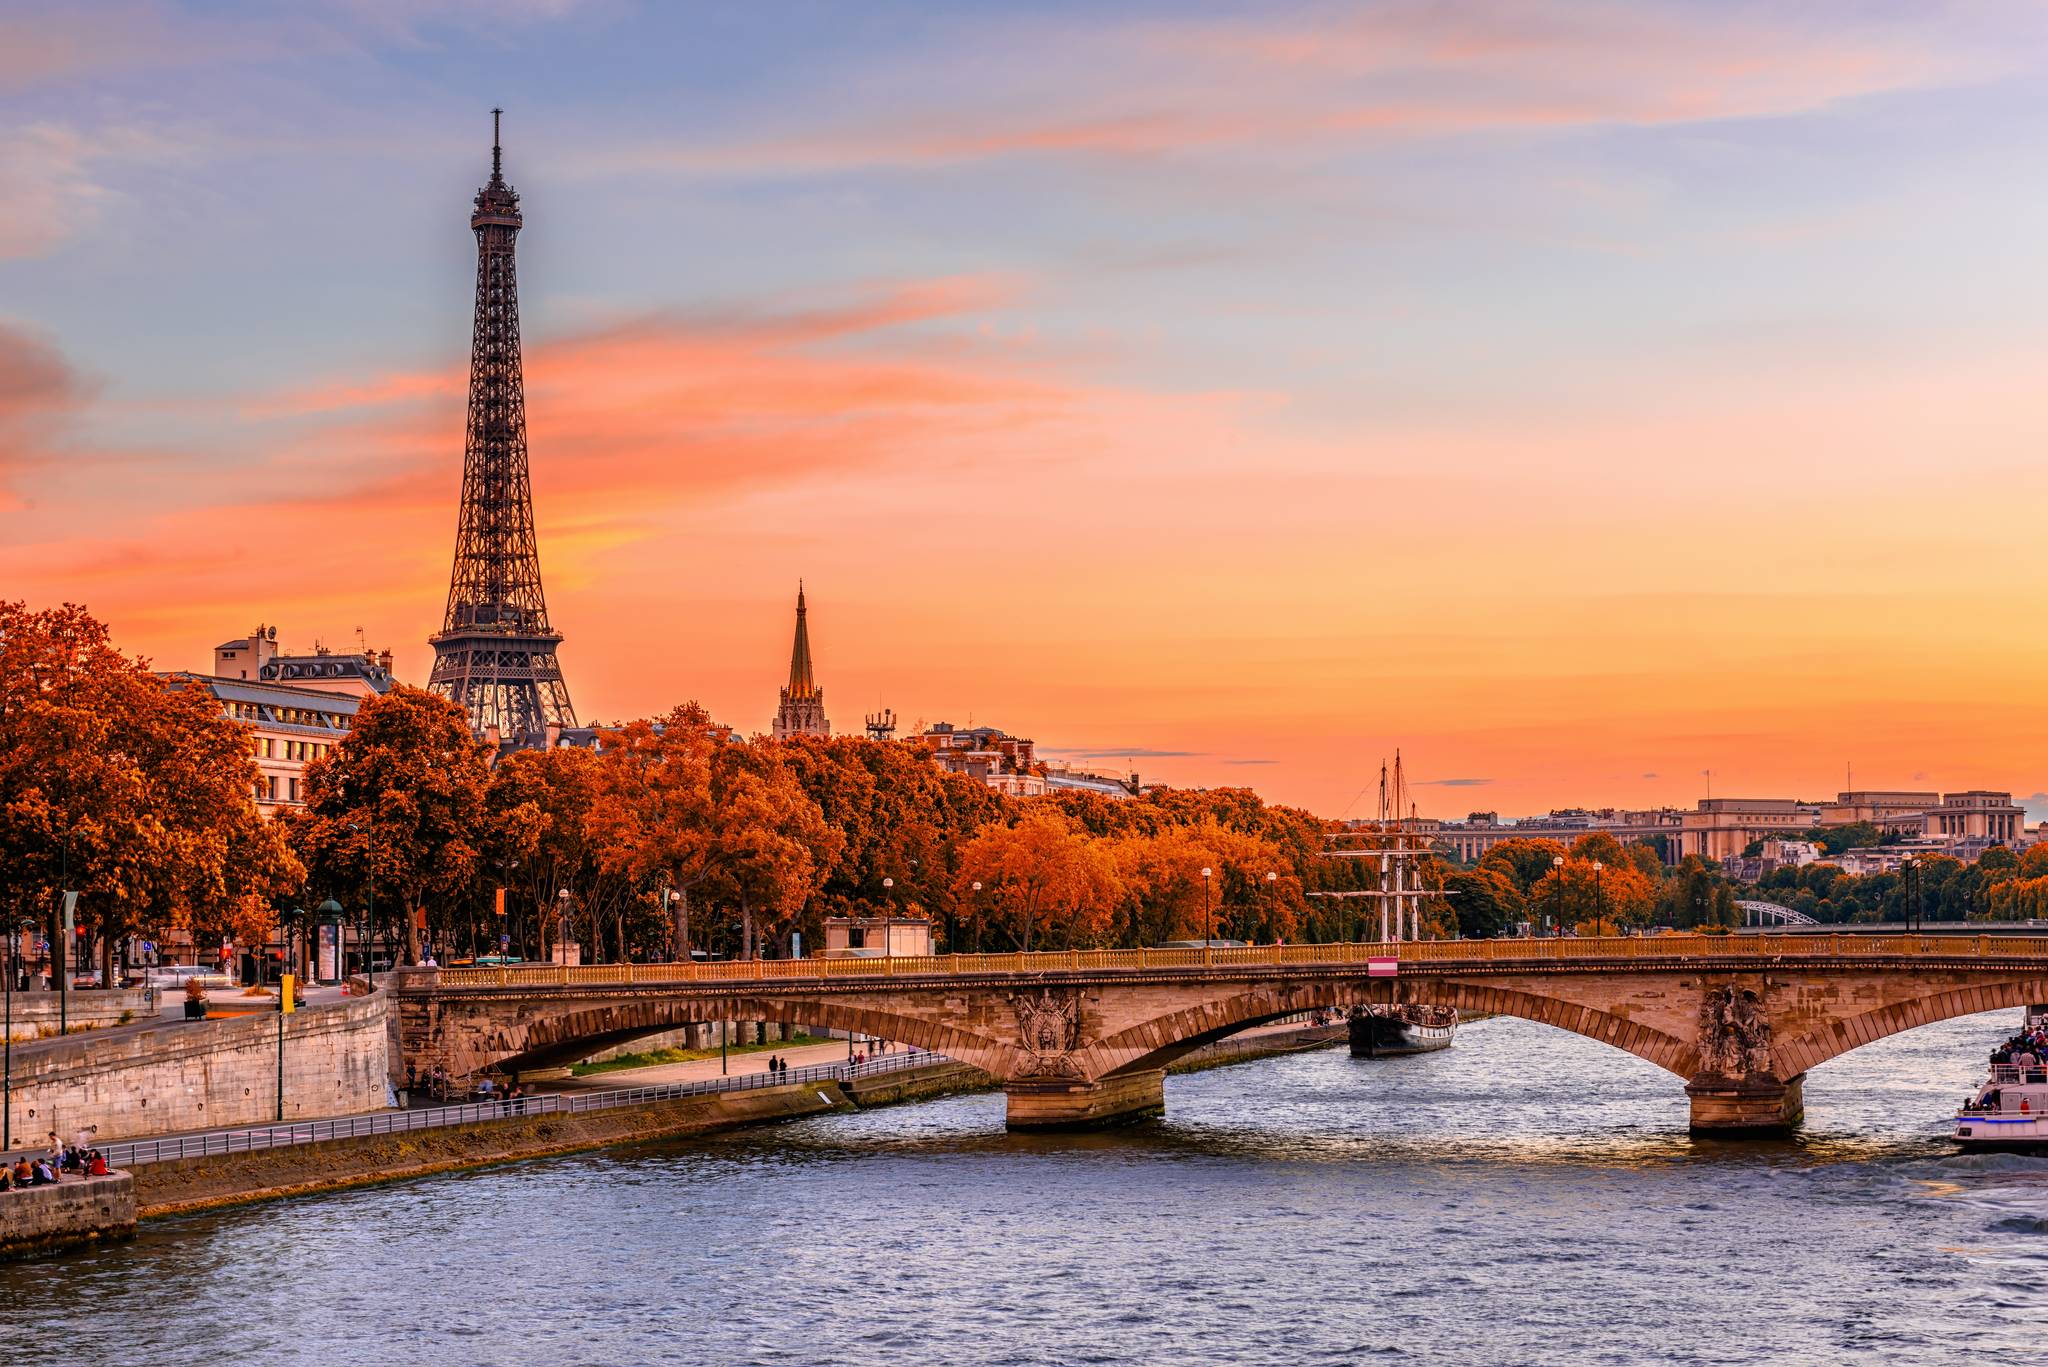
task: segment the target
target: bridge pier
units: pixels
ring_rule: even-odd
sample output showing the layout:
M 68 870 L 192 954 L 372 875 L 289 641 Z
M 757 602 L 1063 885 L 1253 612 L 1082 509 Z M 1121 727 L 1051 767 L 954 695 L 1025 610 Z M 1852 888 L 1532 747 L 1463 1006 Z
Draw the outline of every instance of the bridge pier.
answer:
M 1163 1069 L 1110 1076 L 1092 1082 L 1080 1079 L 1037 1077 L 1013 1080 L 1003 1084 L 1007 1099 L 1007 1125 L 1009 1129 L 1046 1131 L 1092 1129 L 1132 1122 L 1160 1114 L 1164 1110 Z
M 1697 1077 L 1685 1087 L 1690 1103 L 1690 1130 L 1694 1135 L 1717 1138 L 1775 1137 L 1789 1133 L 1803 1117 L 1803 1073 L 1783 1082 L 1765 1075 L 1732 1080 L 1717 1076 Z

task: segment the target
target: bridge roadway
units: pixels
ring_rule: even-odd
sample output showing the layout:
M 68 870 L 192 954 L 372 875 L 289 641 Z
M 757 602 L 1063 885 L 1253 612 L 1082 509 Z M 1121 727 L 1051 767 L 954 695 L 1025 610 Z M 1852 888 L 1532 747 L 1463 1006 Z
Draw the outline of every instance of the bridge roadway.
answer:
M 1744 934 L 1149 949 L 919 957 L 399 970 L 391 977 L 406 1060 L 464 1077 L 490 1067 L 509 1073 L 556 1066 L 612 1044 L 690 1023 L 728 1019 L 787 1021 L 914 1044 L 982 1068 L 1004 1087 L 1013 1128 L 1089 1126 L 1161 1110 L 1165 1065 L 1198 1046 L 1290 1013 L 1382 1003 L 1433 1004 L 1523 1017 L 1585 1035 L 1653 1062 L 1684 1081 L 1695 1131 L 1732 1135 L 1780 1132 L 1799 1121 L 1803 1074 L 1838 1054 L 1900 1031 L 1965 1014 L 2048 1001 L 2048 940 L 2025 936 Z

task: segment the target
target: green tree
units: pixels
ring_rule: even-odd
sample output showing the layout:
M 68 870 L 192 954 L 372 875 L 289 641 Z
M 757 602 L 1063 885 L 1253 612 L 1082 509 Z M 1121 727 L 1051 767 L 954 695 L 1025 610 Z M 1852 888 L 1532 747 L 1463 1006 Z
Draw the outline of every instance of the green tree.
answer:
M 1445 879 L 1445 891 L 1450 894 L 1450 905 L 1455 915 L 1460 935 L 1466 938 L 1493 938 L 1527 918 L 1527 902 L 1511 878 L 1498 869 L 1480 867 L 1469 871 L 1452 873 Z

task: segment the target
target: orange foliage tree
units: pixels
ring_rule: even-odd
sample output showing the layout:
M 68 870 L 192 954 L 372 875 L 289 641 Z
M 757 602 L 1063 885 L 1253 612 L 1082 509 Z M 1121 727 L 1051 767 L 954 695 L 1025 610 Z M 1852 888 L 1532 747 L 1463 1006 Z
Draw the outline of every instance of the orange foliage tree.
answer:
M 40 923 L 54 944 L 59 891 L 78 890 L 77 924 L 88 951 L 96 944 L 109 968 L 114 942 L 132 935 L 219 929 L 244 899 L 286 896 L 298 886 L 303 869 L 254 809 L 256 767 L 246 733 L 204 692 L 149 672 L 146 663 L 115 650 L 103 624 L 75 604 L 41 612 L 0 601 L 0 885 L 13 923 Z
M 1109 936 L 1120 897 L 1119 879 L 1105 848 L 1077 830 L 1062 813 L 1045 805 L 1025 809 L 1013 824 L 988 824 L 964 846 L 956 879 L 965 916 L 979 945 L 984 927 L 1001 933 L 1020 949 L 1028 951 L 1040 935 L 1061 947 L 1102 944 Z

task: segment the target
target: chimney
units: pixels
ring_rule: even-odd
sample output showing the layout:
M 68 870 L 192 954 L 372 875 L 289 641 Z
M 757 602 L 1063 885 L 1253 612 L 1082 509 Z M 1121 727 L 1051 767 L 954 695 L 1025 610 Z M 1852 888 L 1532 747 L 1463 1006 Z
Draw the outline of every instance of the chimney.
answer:
M 378 665 L 387 675 L 391 673 L 393 658 L 392 653 L 389 649 L 385 649 L 378 655 L 377 660 Z

